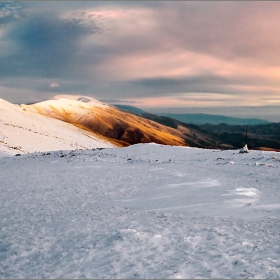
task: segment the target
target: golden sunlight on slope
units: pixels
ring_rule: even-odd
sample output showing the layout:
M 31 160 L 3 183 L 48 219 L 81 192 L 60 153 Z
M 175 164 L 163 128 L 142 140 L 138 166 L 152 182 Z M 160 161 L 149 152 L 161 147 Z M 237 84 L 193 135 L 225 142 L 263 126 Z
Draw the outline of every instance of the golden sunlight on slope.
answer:
M 97 133 L 106 137 L 116 139 L 120 145 L 125 146 L 128 144 L 145 143 L 153 142 L 161 144 L 172 145 L 185 145 L 185 142 L 180 131 L 137 116 L 132 114 L 123 112 L 111 106 L 101 106 L 95 102 L 85 102 L 63 98 L 55 100 L 50 100 L 30 105 L 21 105 L 22 108 L 27 107 L 37 111 L 41 114 L 67 122 L 77 126 Z
M 34 110 L 27 108 L 28 107 L 23 108 L 19 106 L 0 99 L 0 153 L 3 152 L 10 155 L 23 154 L 37 152 L 42 152 L 62 150 L 85 149 L 118 147 L 121 143 L 116 143 L 117 140 L 108 139 L 92 131 L 87 131 L 74 126 L 68 123 L 52 118 L 43 115 Z

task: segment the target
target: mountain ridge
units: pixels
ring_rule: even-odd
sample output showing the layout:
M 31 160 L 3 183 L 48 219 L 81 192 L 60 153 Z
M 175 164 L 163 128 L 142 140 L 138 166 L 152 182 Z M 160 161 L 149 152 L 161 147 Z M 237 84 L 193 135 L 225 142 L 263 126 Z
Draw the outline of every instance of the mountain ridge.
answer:
M 30 108 L 42 114 L 88 129 L 110 138 L 123 141 L 129 144 L 144 143 L 154 142 L 159 144 L 176 145 L 182 146 L 186 145 L 181 133 L 169 127 L 164 126 L 160 124 L 119 110 L 113 107 L 100 102 L 96 103 L 77 101 L 81 96 L 71 96 L 70 100 L 65 94 L 63 97 L 55 97 L 51 100 L 46 101 L 30 105 L 21 105 L 22 108 Z
M 0 152 L 13 155 L 18 154 L 30 153 L 40 151 L 67 150 L 91 148 L 119 147 L 118 143 L 111 140 L 91 131 L 87 131 L 69 124 L 56 119 L 41 115 L 36 111 L 31 108 L 19 106 L 0 99 Z

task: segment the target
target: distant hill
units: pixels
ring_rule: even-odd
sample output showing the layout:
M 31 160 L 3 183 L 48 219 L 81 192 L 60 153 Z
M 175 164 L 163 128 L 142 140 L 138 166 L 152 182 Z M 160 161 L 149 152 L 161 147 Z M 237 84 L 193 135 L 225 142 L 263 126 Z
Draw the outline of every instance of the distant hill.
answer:
M 112 105 L 122 111 L 131 113 L 140 116 L 145 119 L 150 120 L 163 125 L 177 130 L 182 136 L 185 142 L 188 146 L 203 148 L 216 148 L 219 141 L 219 137 L 215 134 L 211 132 L 205 130 L 196 125 L 184 123 L 172 118 L 168 117 L 160 116 L 146 112 L 136 107 L 131 106 L 127 105 Z M 221 149 L 223 146 L 217 146 Z
M 184 114 L 162 113 L 153 113 L 153 115 L 168 117 L 186 123 L 200 125 L 209 124 L 216 125 L 224 123 L 230 125 L 256 125 L 267 124 L 272 123 L 266 120 L 254 118 L 246 119 L 248 118 L 237 118 L 220 115 L 202 114 L 204 113 L 196 114 Z M 113 106 L 123 111 L 132 113 L 138 115 L 144 115 L 149 113 L 143 110 L 133 106 L 125 105 L 113 104 Z
M 182 122 L 195 124 L 199 125 L 210 124 L 217 125 L 223 123 L 225 123 L 229 125 L 252 125 L 265 124 L 269 124 L 270 122 L 265 120 L 252 118 L 254 119 L 249 119 L 239 118 L 229 117 L 221 115 L 199 114 L 182 114 L 162 113 L 157 113 L 157 115 L 169 117 L 175 119 L 176 119 Z
M 275 151 L 280 151 L 280 123 L 268 123 L 270 124 L 259 125 L 255 125 L 249 126 L 248 135 L 247 141 L 249 149 L 254 149 L 267 150 L 271 149 Z M 203 129 L 218 135 L 220 143 L 225 143 L 232 146 L 234 148 L 238 148 L 244 145 L 245 137 L 246 125 L 234 125 L 222 124 L 216 125 L 206 124 L 199 126 Z

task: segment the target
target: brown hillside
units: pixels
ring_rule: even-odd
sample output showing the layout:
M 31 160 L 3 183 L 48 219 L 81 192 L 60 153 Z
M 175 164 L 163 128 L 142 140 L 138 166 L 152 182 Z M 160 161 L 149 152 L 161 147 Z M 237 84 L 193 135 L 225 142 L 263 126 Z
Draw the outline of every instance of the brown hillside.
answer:
M 130 144 L 155 142 L 156 143 L 168 145 L 186 145 L 182 132 L 176 129 L 162 125 L 153 121 L 142 118 L 132 114 L 123 112 L 113 107 L 91 102 L 87 103 L 80 101 L 61 98 L 57 100 L 50 100 L 30 105 L 20 105 L 23 107 L 31 108 L 44 115 L 64 121 L 72 124 L 98 133 L 108 138 L 119 140 L 119 143 L 123 143 L 123 145 Z

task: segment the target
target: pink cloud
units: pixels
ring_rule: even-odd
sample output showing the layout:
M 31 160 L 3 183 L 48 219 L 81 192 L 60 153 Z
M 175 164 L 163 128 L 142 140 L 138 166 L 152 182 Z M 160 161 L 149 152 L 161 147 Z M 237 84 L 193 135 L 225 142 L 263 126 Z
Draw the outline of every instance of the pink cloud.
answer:
M 108 46 L 114 51 L 101 60 L 98 66 L 88 65 L 88 75 L 98 79 L 112 82 L 131 81 L 140 79 L 173 78 L 180 78 L 203 75 L 212 75 L 235 80 L 237 76 L 243 82 L 225 85 L 225 94 L 212 92 L 194 93 L 170 93 L 170 97 L 143 98 L 133 99 L 148 107 L 159 106 L 192 106 L 196 107 L 219 106 L 256 106 L 279 103 L 278 93 L 280 89 L 280 68 L 277 64 L 269 63 L 274 58 L 278 59 L 278 48 L 280 40 L 275 34 L 279 21 L 280 6 L 273 3 L 269 10 L 266 4 L 260 3 L 207 3 L 181 2 L 176 5 L 165 1 L 159 13 L 156 9 L 115 7 L 113 10 L 103 9 L 96 11 L 88 11 L 88 15 L 93 16 L 97 23 L 109 26 L 115 26 L 115 28 L 91 38 L 89 44 Z M 277 48 L 277 58 L 274 52 Z
M 134 81 L 146 79 L 186 79 L 190 77 L 208 76 L 221 78 L 222 82 L 217 87 L 217 92 L 206 87 L 200 92 L 189 92 L 182 90 L 175 92 L 165 93 L 161 95 L 157 93 L 157 97 L 153 97 L 153 89 L 149 90 L 150 97 L 142 97 L 139 88 L 137 96 L 132 99 L 150 106 L 225 106 L 278 104 L 280 99 L 279 95 L 280 85 L 280 58 L 279 53 L 280 37 L 278 37 L 280 4 L 272 2 L 213 2 L 193 1 L 171 2 L 161 2 L 160 8 L 153 8 L 148 6 L 123 6 L 117 3 L 112 5 L 77 11 L 77 16 L 85 24 L 97 25 L 102 31 L 86 37 L 79 44 L 79 54 L 83 58 L 84 64 L 82 70 L 86 69 L 85 78 L 93 82 L 107 83 L 120 82 L 129 83 Z M 72 13 L 65 14 L 63 18 L 72 18 Z M 133 86 L 129 89 L 133 92 Z

